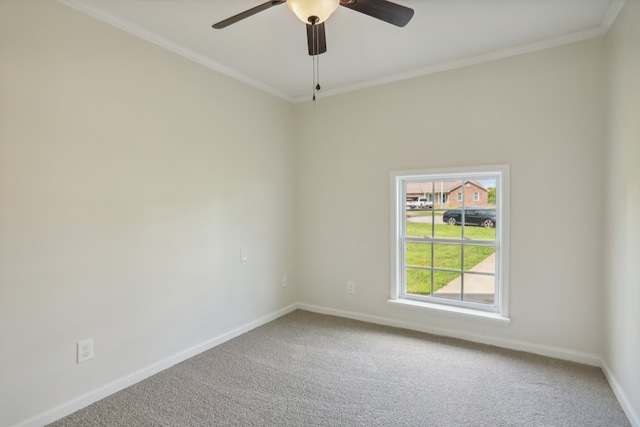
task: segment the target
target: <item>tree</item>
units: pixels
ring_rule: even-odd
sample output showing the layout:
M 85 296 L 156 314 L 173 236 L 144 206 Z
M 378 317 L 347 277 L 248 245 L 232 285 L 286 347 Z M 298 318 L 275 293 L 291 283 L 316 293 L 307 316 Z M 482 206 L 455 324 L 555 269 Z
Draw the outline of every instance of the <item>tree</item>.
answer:
M 488 190 L 488 202 L 491 204 L 495 204 L 496 202 L 496 187 L 489 187 Z

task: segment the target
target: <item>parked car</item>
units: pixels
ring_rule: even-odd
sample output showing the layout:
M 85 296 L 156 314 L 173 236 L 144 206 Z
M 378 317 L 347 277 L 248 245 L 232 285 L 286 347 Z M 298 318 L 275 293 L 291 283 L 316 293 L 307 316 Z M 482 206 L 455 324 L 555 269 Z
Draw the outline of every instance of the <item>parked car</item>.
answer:
M 429 201 L 425 198 L 418 198 L 416 199 L 407 199 L 406 204 L 407 209 L 430 209 L 433 207 L 433 203 Z
M 474 225 L 486 227 L 495 227 L 496 223 L 496 213 L 494 209 L 471 207 L 466 207 L 464 210 L 464 223 L 467 225 Z M 443 212 L 443 222 L 444 222 L 450 225 L 462 224 L 462 209 L 454 209 Z

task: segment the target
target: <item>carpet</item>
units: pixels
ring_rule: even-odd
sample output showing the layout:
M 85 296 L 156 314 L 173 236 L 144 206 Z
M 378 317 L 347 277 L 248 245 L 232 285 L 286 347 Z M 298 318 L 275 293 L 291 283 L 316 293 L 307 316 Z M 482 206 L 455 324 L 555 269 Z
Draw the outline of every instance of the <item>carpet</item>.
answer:
M 298 310 L 187 360 L 53 423 L 51 427 L 102 426 L 431 426 L 630 426 L 600 368 L 432 335 Z

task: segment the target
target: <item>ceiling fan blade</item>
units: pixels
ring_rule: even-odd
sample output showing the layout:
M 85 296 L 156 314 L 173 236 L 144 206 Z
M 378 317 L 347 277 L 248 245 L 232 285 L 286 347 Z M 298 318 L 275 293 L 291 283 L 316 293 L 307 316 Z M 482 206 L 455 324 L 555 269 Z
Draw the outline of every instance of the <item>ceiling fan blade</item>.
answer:
M 324 22 L 316 25 L 307 24 L 306 27 L 309 56 L 318 55 L 326 52 L 326 39 Z
M 286 2 L 286 0 L 272 0 L 245 11 L 224 20 L 217 23 L 212 26 L 215 29 L 221 29 L 251 16 L 272 7 Z
M 414 13 L 413 9 L 385 0 L 340 0 L 340 5 L 397 26 L 400 27 L 404 27 L 411 19 Z

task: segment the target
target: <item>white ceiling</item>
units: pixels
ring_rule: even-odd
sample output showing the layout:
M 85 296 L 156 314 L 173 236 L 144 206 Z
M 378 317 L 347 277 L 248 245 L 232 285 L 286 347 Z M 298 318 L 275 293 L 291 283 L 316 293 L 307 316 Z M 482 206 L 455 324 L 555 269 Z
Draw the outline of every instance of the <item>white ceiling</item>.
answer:
M 598 36 L 606 33 L 623 5 L 624 0 L 393 0 L 416 11 L 406 28 L 399 28 L 343 7 L 339 8 L 326 22 L 327 53 L 320 55 L 320 80 L 323 89 L 319 96 L 324 96 L 554 46 Z M 310 100 L 312 91 L 312 58 L 308 56 L 305 25 L 283 4 L 271 8 L 221 30 L 211 29 L 212 24 L 260 4 L 267 0 L 59 0 L 64 3 L 179 54 L 280 97 L 293 102 Z

